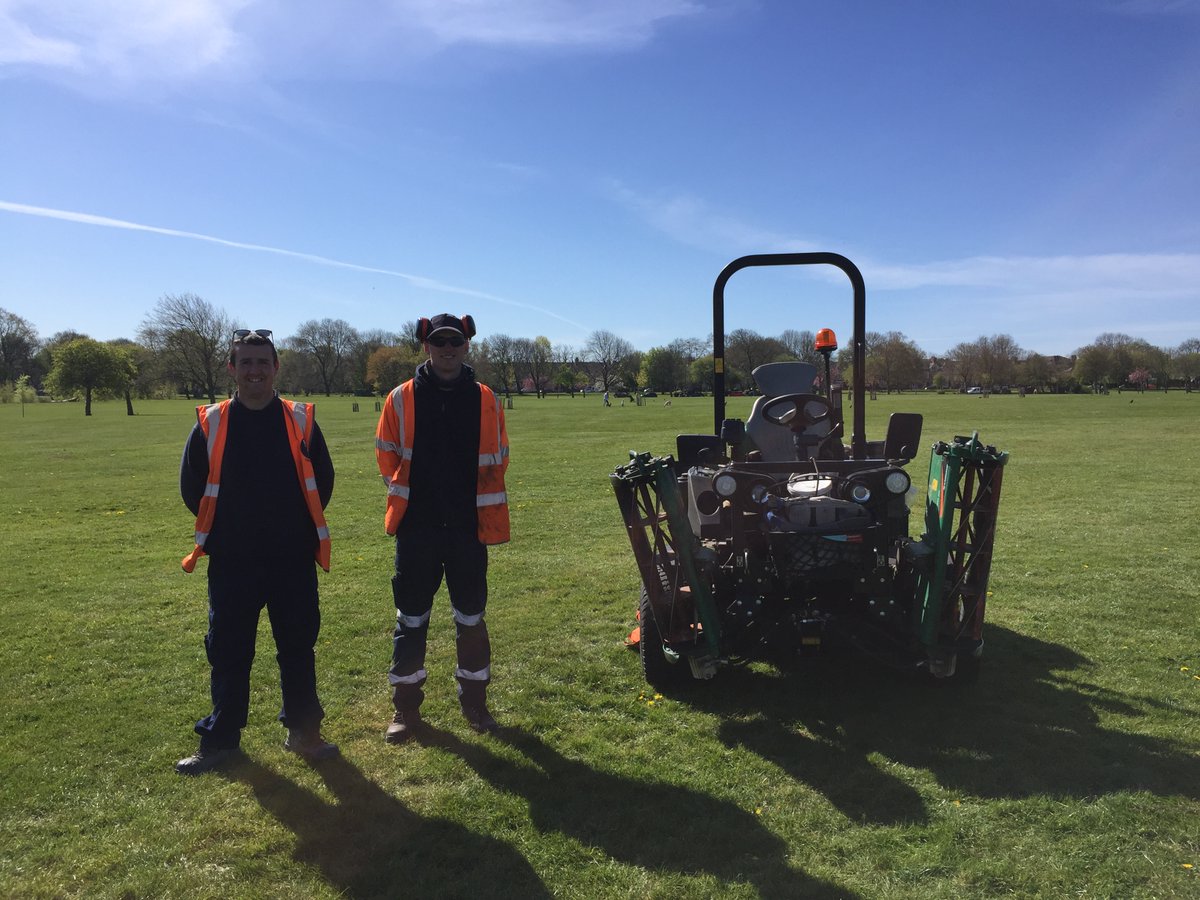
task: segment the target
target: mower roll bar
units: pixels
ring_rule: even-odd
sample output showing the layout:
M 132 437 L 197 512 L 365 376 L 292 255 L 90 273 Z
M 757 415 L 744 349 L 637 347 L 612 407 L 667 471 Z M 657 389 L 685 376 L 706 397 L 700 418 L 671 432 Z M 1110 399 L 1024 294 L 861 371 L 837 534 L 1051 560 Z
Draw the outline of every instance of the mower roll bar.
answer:
M 849 277 L 853 290 L 853 397 L 851 449 L 852 458 L 858 460 L 867 458 L 865 431 L 865 284 L 860 271 L 847 257 L 831 252 L 811 252 L 747 255 L 730 262 L 719 274 L 713 288 L 714 419 L 714 433 L 720 435 L 725 416 L 725 367 L 724 298 L 725 286 L 732 275 L 745 268 L 771 266 L 808 265 L 832 265 L 842 270 Z

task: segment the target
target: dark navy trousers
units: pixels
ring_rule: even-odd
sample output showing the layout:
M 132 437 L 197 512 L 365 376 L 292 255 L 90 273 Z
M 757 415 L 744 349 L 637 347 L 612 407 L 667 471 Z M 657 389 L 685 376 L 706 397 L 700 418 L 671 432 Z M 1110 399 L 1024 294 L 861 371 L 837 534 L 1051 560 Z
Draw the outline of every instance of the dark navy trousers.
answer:
M 280 674 L 282 705 L 279 720 L 289 728 L 305 729 L 319 724 L 325 716 L 317 695 L 314 650 L 320 627 L 316 565 L 311 555 L 287 560 L 244 560 L 210 557 L 208 570 L 209 628 L 204 641 L 211 670 L 212 713 L 196 723 L 195 730 L 200 736 L 203 750 L 237 746 L 248 716 L 251 672 L 259 617 L 264 605 L 268 611 Z
M 455 673 L 460 701 L 469 705 L 483 704 L 490 681 L 490 641 L 484 617 L 487 599 L 487 547 L 479 541 L 475 527 L 431 526 L 400 531 L 396 537 L 395 573 L 392 584 L 397 617 L 393 643 L 393 658 L 389 673 L 395 707 L 399 710 L 419 709 L 424 697 L 423 687 L 427 678 L 425 663 L 428 629 L 434 597 L 445 579 L 455 624 L 457 664 Z

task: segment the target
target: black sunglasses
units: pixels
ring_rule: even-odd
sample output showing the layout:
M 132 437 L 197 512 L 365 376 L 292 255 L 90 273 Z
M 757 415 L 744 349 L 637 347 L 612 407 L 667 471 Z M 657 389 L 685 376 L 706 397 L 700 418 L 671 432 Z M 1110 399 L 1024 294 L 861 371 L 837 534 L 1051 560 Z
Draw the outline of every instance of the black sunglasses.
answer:
M 236 329 L 233 333 L 235 340 L 242 340 L 246 338 L 251 334 L 255 334 L 269 341 L 272 339 L 273 332 L 268 329 Z
M 441 348 L 447 345 L 456 348 L 463 346 L 466 342 L 465 338 L 458 336 L 431 336 L 426 340 L 432 346 Z

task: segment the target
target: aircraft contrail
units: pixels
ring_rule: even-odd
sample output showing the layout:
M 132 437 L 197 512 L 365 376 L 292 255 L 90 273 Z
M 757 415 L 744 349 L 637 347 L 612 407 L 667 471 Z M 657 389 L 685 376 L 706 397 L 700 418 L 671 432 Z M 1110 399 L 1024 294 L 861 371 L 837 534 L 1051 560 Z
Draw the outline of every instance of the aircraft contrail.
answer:
M 284 256 L 322 265 L 401 278 L 416 287 L 481 299 L 530 310 L 556 319 L 586 332 L 588 327 L 549 310 L 468 288 L 459 287 L 422 276 L 376 267 L 347 262 L 318 255 L 269 246 L 231 240 L 204 234 L 143 224 L 85 213 L 40 207 L 0 200 L 0 210 L 20 214 L 90 225 L 145 232 L 212 243 L 234 248 Z

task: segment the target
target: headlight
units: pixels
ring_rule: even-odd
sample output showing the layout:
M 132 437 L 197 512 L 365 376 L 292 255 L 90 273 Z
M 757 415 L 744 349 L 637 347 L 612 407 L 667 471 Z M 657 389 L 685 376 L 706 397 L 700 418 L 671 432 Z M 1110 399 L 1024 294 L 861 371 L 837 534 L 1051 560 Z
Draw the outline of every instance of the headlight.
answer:
M 894 494 L 902 494 L 906 492 L 910 485 L 910 480 L 907 474 L 901 470 L 896 470 L 889 473 L 886 478 L 885 485 L 888 491 Z
M 866 485 L 859 483 L 852 486 L 850 493 L 851 499 L 858 503 L 865 503 L 870 500 L 871 495 L 871 491 Z
M 719 496 L 726 499 L 731 497 L 735 494 L 737 487 L 737 479 L 732 475 L 728 473 L 723 473 L 716 476 L 712 483 L 713 490 Z

